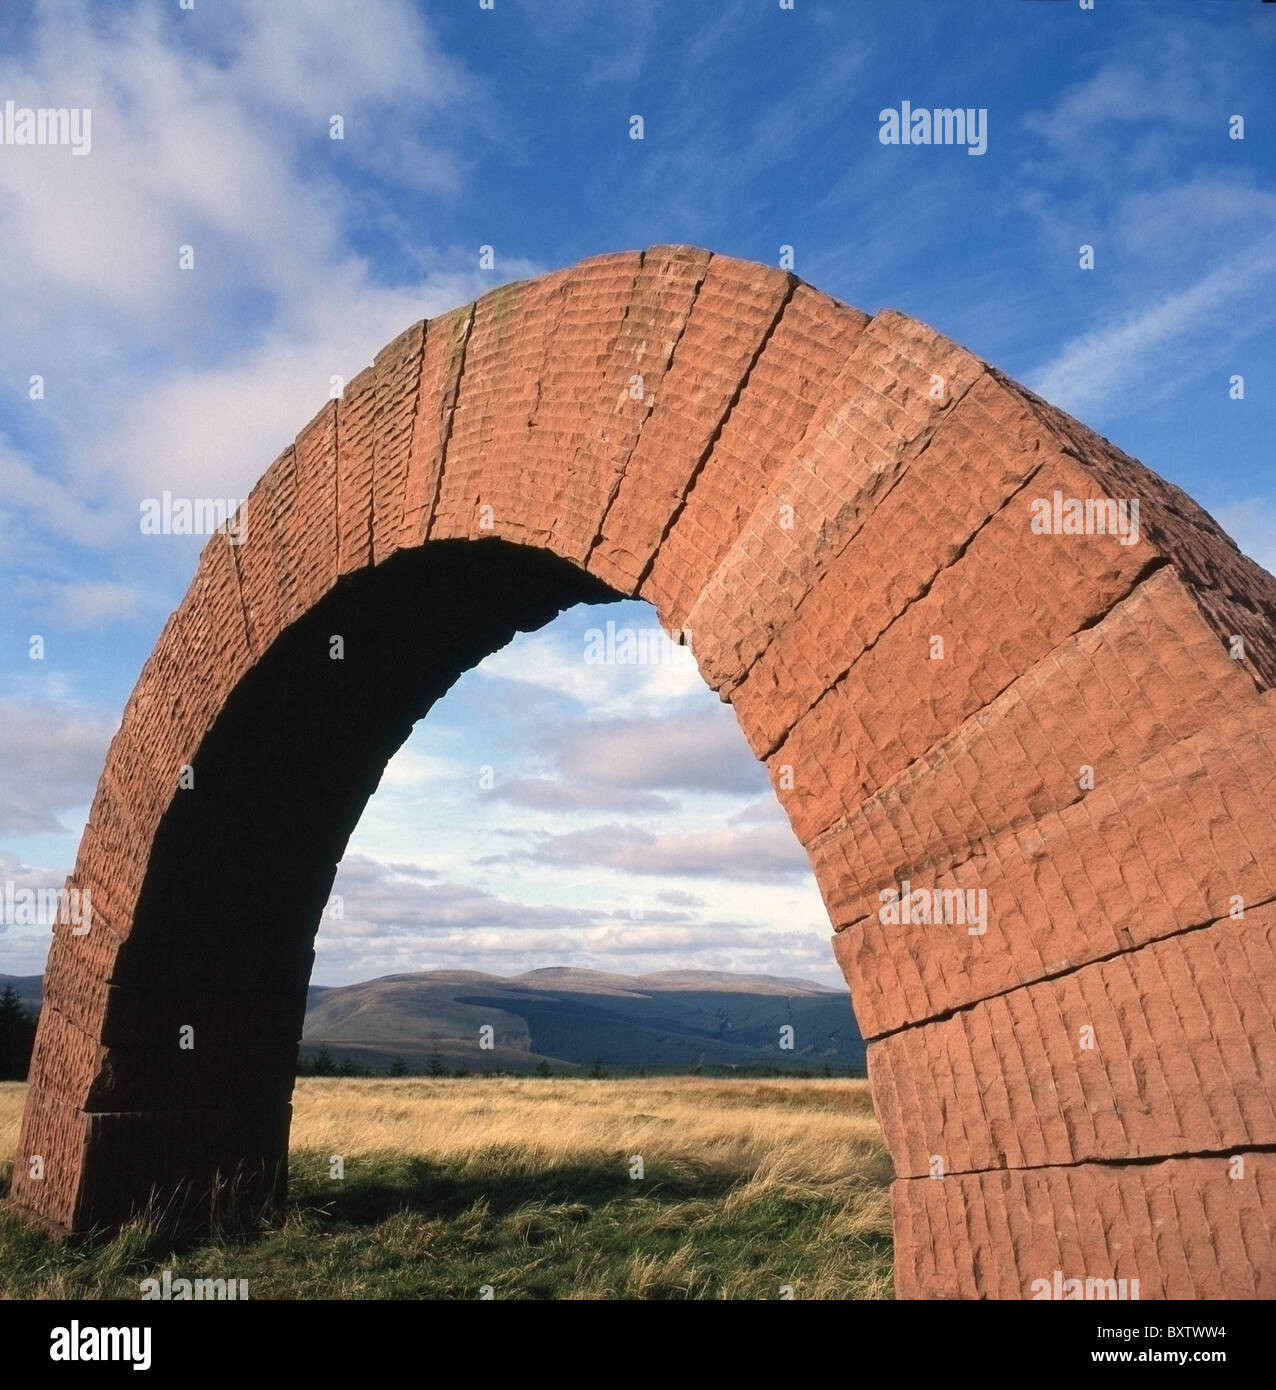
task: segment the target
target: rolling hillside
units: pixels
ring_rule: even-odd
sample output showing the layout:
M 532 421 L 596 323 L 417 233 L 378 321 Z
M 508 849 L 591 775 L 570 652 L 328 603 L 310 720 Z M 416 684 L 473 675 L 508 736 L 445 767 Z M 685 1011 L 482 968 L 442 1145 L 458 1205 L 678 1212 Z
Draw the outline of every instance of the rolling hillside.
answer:
M 302 1043 L 302 1054 L 313 1055 L 323 1045 L 337 1061 L 350 1057 L 382 1073 L 400 1056 L 411 1073 L 425 1073 L 433 1062 L 449 1070 L 531 1072 L 544 1059 L 556 1074 L 589 1069 L 596 1059 L 608 1070 L 774 1069 L 818 1074 L 826 1063 L 841 1075 L 865 1072 L 865 1050 L 845 992 L 800 979 L 701 971 L 671 971 L 635 976 L 550 967 L 509 978 L 473 971 L 428 971 L 388 976 L 344 987 L 310 986 Z M 40 976 L 0 977 L 0 988 L 11 982 L 30 1008 L 39 1006 Z M 793 1050 L 780 1048 L 782 1027 L 792 1027 Z M 491 1028 L 491 1049 L 479 1046 L 483 1028 Z
M 545 1058 L 555 1071 L 588 1068 L 595 1059 L 612 1069 L 773 1068 L 817 1072 L 827 1063 L 843 1075 L 849 1069 L 863 1073 L 865 1051 L 845 992 L 803 980 L 697 971 L 661 972 L 638 977 L 553 967 L 507 978 L 475 972 L 417 972 L 336 988 L 312 987 L 303 1040 L 305 1052 L 324 1044 L 337 1059 L 348 1056 L 382 1069 L 398 1054 L 412 1071 L 424 1070 L 433 1054 L 451 1071 L 461 1067 L 527 1072 Z M 780 1048 L 782 1027 L 793 1027 L 793 1050 Z M 480 1048 L 480 1029 L 491 1027 L 492 1049 Z

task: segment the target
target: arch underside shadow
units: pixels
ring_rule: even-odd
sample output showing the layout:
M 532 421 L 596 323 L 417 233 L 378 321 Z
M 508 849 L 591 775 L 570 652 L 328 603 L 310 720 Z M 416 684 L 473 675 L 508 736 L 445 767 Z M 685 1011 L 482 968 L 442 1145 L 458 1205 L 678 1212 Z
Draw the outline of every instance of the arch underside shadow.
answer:
M 903 1296 L 1031 1297 L 1040 1279 L 1138 1279 L 1142 1297 L 1275 1294 L 1276 1062 L 1275 580 L 1247 560 L 1192 499 L 955 344 L 892 310 L 869 317 L 779 272 L 681 246 L 589 260 L 406 331 L 297 437 L 244 503 L 239 544 L 215 536 L 135 689 L 104 770 L 71 884 L 92 889 L 92 931 L 55 930 L 11 1204 L 62 1231 L 118 1222 L 151 1193 L 237 1171 L 263 1195 L 278 1194 L 313 935 L 345 842 L 387 759 L 434 700 L 483 655 L 573 603 L 633 595 L 654 602 L 665 626 L 689 629 L 700 670 L 736 713 L 812 860 L 868 1051 L 875 1102 L 893 1156 L 897 1291 Z M 1034 524 L 1042 498 L 1056 520 L 1070 500 L 1138 499 L 1138 535 Z M 907 885 L 950 911 L 883 912 L 882 895 Z M 984 930 L 952 918 L 951 903 L 986 899 Z M 179 1056 L 176 1028 L 189 1022 L 201 1044 Z M 329 660 L 331 634 L 344 636 L 345 660 Z
M 83 1076 L 62 1074 L 71 1087 L 45 1092 L 94 1116 L 98 1156 L 80 1198 L 94 1225 L 114 1225 L 134 1213 L 141 1188 L 155 1186 L 163 1201 L 180 1184 L 182 1205 L 196 1222 L 217 1189 L 222 1219 L 250 1218 L 284 1196 L 289 1112 L 317 931 L 345 847 L 387 764 L 418 722 L 461 675 L 523 631 L 535 630 L 574 604 L 615 601 L 616 592 L 551 553 L 492 539 L 475 542 L 448 541 L 397 554 L 381 566 L 348 575 L 284 632 L 233 690 L 190 765 L 197 770 L 192 794 L 175 797 L 156 830 L 129 935 L 116 957 L 100 1029 L 111 1059 L 94 1073 L 87 1093 L 72 1088 Z M 79 1030 L 57 989 L 41 1055 L 72 1042 Z M 182 1028 L 193 1029 L 194 1048 L 172 1047 Z M 333 637 L 341 638 L 341 658 L 333 659 Z

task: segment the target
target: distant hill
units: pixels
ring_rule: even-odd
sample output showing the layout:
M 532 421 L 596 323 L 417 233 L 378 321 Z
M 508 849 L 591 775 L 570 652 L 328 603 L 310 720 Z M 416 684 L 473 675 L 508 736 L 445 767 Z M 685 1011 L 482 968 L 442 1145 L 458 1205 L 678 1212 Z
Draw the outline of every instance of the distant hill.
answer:
M 847 992 L 800 979 L 704 971 L 670 971 L 634 976 L 552 967 L 510 978 L 469 971 L 428 971 L 388 976 L 345 987 L 311 987 L 302 1050 L 311 1053 L 323 1044 L 338 1059 L 349 1057 L 382 1071 L 399 1055 L 412 1072 L 424 1071 L 433 1055 L 448 1069 L 532 1071 L 543 1058 L 556 1071 L 590 1067 L 596 1058 L 608 1069 L 689 1070 L 693 1068 L 818 1071 L 826 1062 L 840 1073 L 865 1070 L 865 1046 L 853 1019 Z M 783 1026 L 793 1027 L 793 1050 L 780 1048 Z M 480 1049 L 480 1029 L 491 1027 L 493 1049 Z
M 688 1071 L 692 1069 L 818 1071 L 827 1063 L 840 1074 L 865 1071 L 865 1046 L 854 1021 L 847 992 L 798 978 L 688 970 L 634 976 L 568 968 L 545 968 L 508 978 L 476 971 L 427 971 L 387 976 L 343 987 L 310 986 L 301 1052 L 312 1057 L 322 1045 L 338 1060 L 352 1059 L 383 1073 L 398 1056 L 412 1073 L 425 1073 L 433 1058 L 448 1070 L 531 1072 L 544 1059 L 556 1073 L 589 1069 L 596 1059 L 610 1070 Z M 0 976 L 0 989 L 12 983 L 30 1008 L 40 1005 L 41 976 Z M 784 1025 L 793 1027 L 793 1050 L 779 1047 Z M 493 1049 L 479 1047 L 482 1028 L 492 1028 Z

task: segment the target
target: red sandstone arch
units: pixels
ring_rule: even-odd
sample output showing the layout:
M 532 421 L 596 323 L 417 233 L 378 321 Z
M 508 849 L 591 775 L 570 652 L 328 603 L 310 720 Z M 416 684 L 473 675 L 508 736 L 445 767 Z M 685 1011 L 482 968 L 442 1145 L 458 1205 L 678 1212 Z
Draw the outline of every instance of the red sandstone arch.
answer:
M 733 706 L 813 861 L 865 1036 L 877 1108 L 895 1160 L 896 1283 L 902 1296 L 1028 1297 L 1036 1277 L 1139 1278 L 1142 1296 L 1273 1296 L 1276 1195 L 1276 853 L 1273 790 L 1276 581 L 1249 561 L 1189 497 L 950 341 L 892 310 L 869 317 L 776 271 L 681 246 L 607 256 L 490 295 L 401 335 L 272 464 L 242 509 L 243 543 L 215 536 L 141 675 L 107 759 L 71 884 L 92 890 L 93 930 L 56 929 L 10 1202 L 63 1231 L 117 1221 L 159 1188 L 236 1169 L 278 1182 L 313 933 L 345 840 L 393 748 L 456 675 L 521 627 L 537 626 L 566 604 L 618 593 L 651 599 L 666 625 L 689 629 L 704 676 Z M 915 886 L 987 889 L 988 927 L 882 924 L 879 891 L 907 879 Z M 1141 539 L 1032 533 L 1031 500 L 1138 497 Z M 330 633 L 346 635 L 346 661 L 327 660 Z M 177 1050 L 178 1025 L 195 1026 L 196 1051 Z M 197 768 L 195 791 L 177 791 L 183 764 Z

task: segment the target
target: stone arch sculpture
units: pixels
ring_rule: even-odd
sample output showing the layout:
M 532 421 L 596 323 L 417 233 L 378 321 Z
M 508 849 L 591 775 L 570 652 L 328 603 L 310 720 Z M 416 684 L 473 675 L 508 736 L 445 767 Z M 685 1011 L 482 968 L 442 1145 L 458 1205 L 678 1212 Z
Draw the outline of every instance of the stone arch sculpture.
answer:
M 869 317 L 777 271 L 684 246 L 593 258 L 408 329 L 309 424 L 267 471 L 240 511 L 240 538 L 216 534 L 142 673 L 109 753 L 69 886 L 92 890 L 92 930 L 56 927 L 10 1205 L 64 1232 L 119 1222 L 152 1193 L 234 1172 L 278 1192 L 314 931 L 345 843 L 388 758 L 433 700 L 482 655 L 572 603 L 630 594 L 651 600 L 665 625 L 688 630 L 704 677 L 733 707 L 814 865 L 869 1052 L 875 1100 L 893 1157 L 897 1291 L 903 1296 L 1033 1297 L 1040 1279 L 1138 1279 L 1142 1297 L 1273 1296 L 1276 1199 L 1276 777 L 1276 587 L 1185 494 L 951 341 L 889 309 Z

